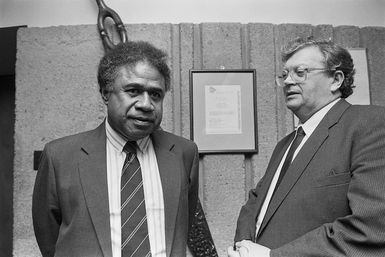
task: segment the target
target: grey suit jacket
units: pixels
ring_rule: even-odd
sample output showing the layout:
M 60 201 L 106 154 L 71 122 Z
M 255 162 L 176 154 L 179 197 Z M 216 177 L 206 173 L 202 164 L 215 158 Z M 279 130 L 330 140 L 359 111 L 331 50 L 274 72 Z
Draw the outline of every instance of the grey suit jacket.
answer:
M 370 106 L 353 106 L 341 99 L 327 114 L 304 145 L 291 165 L 270 203 L 257 237 L 255 233 L 256 220 L 275 172 L 283 155 L 294 135 L 293 133 L 282 139 L 276 146 L 265 174 L 255 189 L 251 190 L 246 204 L 242 208 L 238 219 L 235 242 L 246 239 L 255 241 L 272 249 L 271 256 L 301 257 L 312 256 L 329 257 L 344 256 L 385 256 L 385 108 Z
M 112 256 L 110 231 L 108 194 L 106 168 L 106 141 L 105 126 L 103 122 L 99 127 L 94 130 L 52 141 L 45 146 L 40 163 L 33 194 L 33 221 L 36 238 L 43 256 L 62 256 L 81 257 Z M 197 147 L 193 142 L 166 132 L 158 130 L 151 135 L 157 158 L 163 191 L 165 208 L 166 250 L 167 256 L 181 257 L 186 255 L 187 234 L 195 212 L 198 190 L 198 165 L 199 161 Z

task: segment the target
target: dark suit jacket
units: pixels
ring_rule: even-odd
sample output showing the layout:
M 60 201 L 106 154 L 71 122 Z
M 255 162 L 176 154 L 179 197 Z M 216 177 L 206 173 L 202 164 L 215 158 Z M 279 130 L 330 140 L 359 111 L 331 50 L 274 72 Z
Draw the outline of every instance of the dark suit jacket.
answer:
M 43 256 L 88 257 L 103 256 L 107 257 L 112 256 L 110 230 L 110 224 L 106 167 L 106 140 L 105 125 L 104 123 L 94 130 L 56 140 L 47 144 L 44 149 L 37 176 L 33 196 L 33 221 L 36 238 Z M 188 230 L 194 215 L 198 191 L 198 165 L 199 161 L 197 147 L 193 142 L 166 132 L 158 130 L 151 135 L 157 158 L 163 191 L 165 208 L 166 248 L 167 255 L 176 257 L 185 256 Z
M 348 104 L 345 100 L 340 100 L 326 115 L 295 158 L 270 203 L 257 237 L 256 242 L 272 249 L 270 256 L 304 256 L 385 256 L 385 108 L 371 106 L 356 106 Z M 293 132 L 278 143 L 273 153 L 265 174 L 255 189 L 250 191 L 249 200 L 242 208 L 238 220 L 235 242 L 246 239 L 255 241 L 255 228 L 256 220 L 274 174 L 284 153 L 294 136 Z

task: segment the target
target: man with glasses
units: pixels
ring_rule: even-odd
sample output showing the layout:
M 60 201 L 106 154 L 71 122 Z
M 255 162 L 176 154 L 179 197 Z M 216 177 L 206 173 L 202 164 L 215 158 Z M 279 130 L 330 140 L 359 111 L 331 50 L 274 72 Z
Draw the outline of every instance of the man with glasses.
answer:
M 276 146 L 265 174 L 255 189 L 251 190 L 246 204 L 242 207 L 238 220 L 234 247 L 229 247 L 228 255 L 232 257 L 239 256 L 305 257 L 310 256 L 329 257 L 344 256 L 385 256 L 385 108 L 374 106 L 361 106 L 351 105 L 344 99 L 353 93 L 354 67 L 351 57 L 347 50 L 329 41 L 295 40 L 282 50 L 284 68 L 277 78 L 277 85 L 282 87 L 287 107 L 299 118 L 299 125 L 295 131 L 281 140 Z

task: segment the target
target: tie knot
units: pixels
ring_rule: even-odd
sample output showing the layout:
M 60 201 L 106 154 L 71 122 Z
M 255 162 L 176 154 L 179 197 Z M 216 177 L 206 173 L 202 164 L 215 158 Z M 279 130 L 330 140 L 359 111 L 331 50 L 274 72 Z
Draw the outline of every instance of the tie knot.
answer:
M 128 153 L 132 153 L 136 154 L 136 145 L 137 145 L 135 141 L 128 141 L 125 145 L 123 149 L 123 150 L 126 154 Z
M 306 134 L 303 129 L 302 126 L 299 126 L 297 129 L 297 135 L 301 136 L 305 136 Z

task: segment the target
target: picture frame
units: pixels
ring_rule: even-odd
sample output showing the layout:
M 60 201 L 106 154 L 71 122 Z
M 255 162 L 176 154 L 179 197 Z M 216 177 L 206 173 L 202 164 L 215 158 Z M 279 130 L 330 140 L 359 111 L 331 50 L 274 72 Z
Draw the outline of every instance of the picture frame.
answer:
M 190 124 L 190 137 L 197 145 L 200 154 L 221 153 L 258 153 L 256 97 L 256 69 L 250 69 L 228 70 L 220 70 L 190 70 L 190 109 L 191 113 Z
M 368 67 L 367 52 L 366 48 L 346 48 L 352 57 L 355 69 L 354 82 L 355 88 L 353 88 L 353 94 L 346 98 L 347 101 L 352 104 L 367 105 L 371 105 L 369 76 Z

